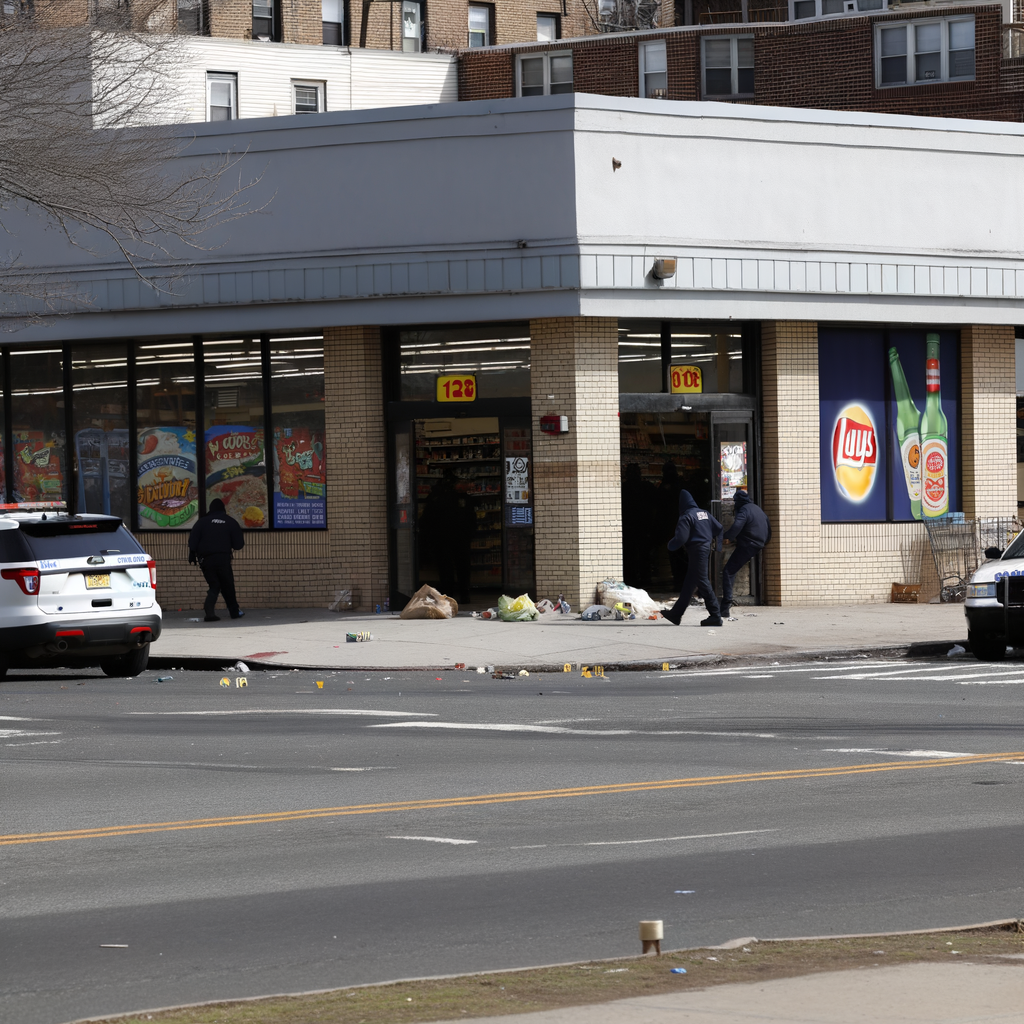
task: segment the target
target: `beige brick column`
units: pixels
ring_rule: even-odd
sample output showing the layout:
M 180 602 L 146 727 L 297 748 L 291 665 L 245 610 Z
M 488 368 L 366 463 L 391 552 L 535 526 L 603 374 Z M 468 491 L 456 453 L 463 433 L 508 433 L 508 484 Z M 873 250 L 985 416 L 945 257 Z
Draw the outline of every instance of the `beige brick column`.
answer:
M 1013 326 L 971 326 L 961 330 L 962 507 L 966 517 L 1011 516 L 1017 513 L 1015 334 Z M 950 387 L 954 378 L 947 368 L 941 366 L 943 390 Z
M 822 600 L 818 577 L 820 538 L 819 414 L 817 324 L 813 322 L 766 322 L 762 326 L 763 431 L 762 435 L 764 507 L 772 522 L 773 540 L 765 549 L 766 600 L 770 604 L 808 604 Z
M 531 359 L 537 596 L 553 599 L 562 592 L 576 611 L 595 601 L 596 584 L 606 577 L 622 578 L 620 450 L 618 408 L 617 321 L 613 318 L 569 318 L 531 320 Z M 547 435 L 539 430 L 540 417 L 549 413 L 569 416 L 569 433 L 561 435 Z
M 324 334 L 328 516 L 332 568 L 336 579 L 336 588 L 351 586 L 355 591 L 356 609 L 367 610 L 388 596 L 388 554 L 386 456 L 386 434 L 383 404 L 380 330 L 376 327 L 325 328 Z

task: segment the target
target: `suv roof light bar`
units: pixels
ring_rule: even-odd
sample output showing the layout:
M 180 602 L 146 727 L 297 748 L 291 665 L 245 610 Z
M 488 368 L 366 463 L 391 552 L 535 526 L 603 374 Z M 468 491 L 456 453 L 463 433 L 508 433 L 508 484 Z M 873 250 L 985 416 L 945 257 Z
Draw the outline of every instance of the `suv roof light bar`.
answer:
M 59 510 L 66 510 L 67 506 L 67 502 L 63 501 L 45 501 L 43 502 L 24 502 L 0 503 L 0 510 L 5 511 L 17 511 L 46 510 L 50 509 Z

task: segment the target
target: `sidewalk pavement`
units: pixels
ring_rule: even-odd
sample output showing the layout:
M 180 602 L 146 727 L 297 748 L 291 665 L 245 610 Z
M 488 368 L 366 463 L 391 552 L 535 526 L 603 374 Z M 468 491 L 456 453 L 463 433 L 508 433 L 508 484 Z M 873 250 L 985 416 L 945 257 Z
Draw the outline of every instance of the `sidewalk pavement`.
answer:
M 537 622 L 513 623 L 478 619 L 462 613 L 452 620 L 401 620 L 397 614 L 339 614 L 320 609 L 252 610 L 242 619 L 208 623 L 193 621 L 201 612 L 165 612 L 162 636 L 151 649 L 154 658 L 188 661 L 193 658 L 328 669 L 450 669 L 460 662 L 469 670 L 489 666 L 546 671 L 561 670 L 564 664 L 625 668 L 683 664 L 696 658 L 777 656 L 788 657 L 805 652 L 865 651 L 927 643 L 962 642 L 967 632 L 962 605 L 876 605 L 777 608 L 744 606 L 733 608 L 736 618 L 715 629 L 698 626 L 705 609 L 691 607 L 678 628 L 664 619 L 651 620 L 583 622 L 577 615 L 547 614 Z M 347 644 L 346 632 L 370 631 L 373 640 Z
M 492 1024 L 499 1019 L 510 1024 L 755 1024 L 934 1024 L 1021 1024 L 1024 1020 L 1024 963 L 1003 962 L 990 964 L 969 962 L 925 963 L 821 973 L 771 981 L 722 985 L 701 990 L 621 1000 L 609 1003 L 493 1018 L 461 1018 L 460 1024 Z

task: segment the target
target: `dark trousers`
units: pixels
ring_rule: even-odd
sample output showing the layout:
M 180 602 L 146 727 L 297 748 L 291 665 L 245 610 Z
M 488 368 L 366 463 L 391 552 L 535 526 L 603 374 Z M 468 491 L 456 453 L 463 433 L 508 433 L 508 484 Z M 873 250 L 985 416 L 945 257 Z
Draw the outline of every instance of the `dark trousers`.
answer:
M 718 616 L 720 612 L 719 604 L 709 578 L 708 567 L 711 547 L 710 543 L 687 545 L 686 550 L 688 561 L 686 575 L 683 581 L 679 598 L 668 614 L 681 617 L 689 606 L 695 591 L 703 600 L 710 616 Z
M 209 559 L 205 559 L 201 567 L 205 579 L 209 588 L 204 604 L 204 610 L 207 617 L 212 616 L 219 596 L 222 592 L 229 612 L 232 618 L 237 618 L 239 613 L 239 607 L 237 602 L 232 567 L 230 562 L 210 564 Z
M 735 547 L 733 552 L 723 568 L 722 587 L 723 594 L 722 605 L 728 607 L 732 604 L 733 588 L 735 577 L 739 571 L 746 564 L 756 555 L 761 548 L 738 542 Z

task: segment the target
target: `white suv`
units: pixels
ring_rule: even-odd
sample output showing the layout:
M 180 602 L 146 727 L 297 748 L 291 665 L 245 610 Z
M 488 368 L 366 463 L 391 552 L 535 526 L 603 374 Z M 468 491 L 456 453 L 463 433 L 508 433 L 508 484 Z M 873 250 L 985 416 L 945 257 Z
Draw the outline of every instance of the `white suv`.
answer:
M 106 675 L 129 677 L 142 673 L 148 662 L 150 643 L 160 637 L 162 612 L 156 600 L 155 562 L 140 546 L 116 516 L 18 511 L 0 516 L 0 679 L 10 667 L 79 666 L 98 663 Z

